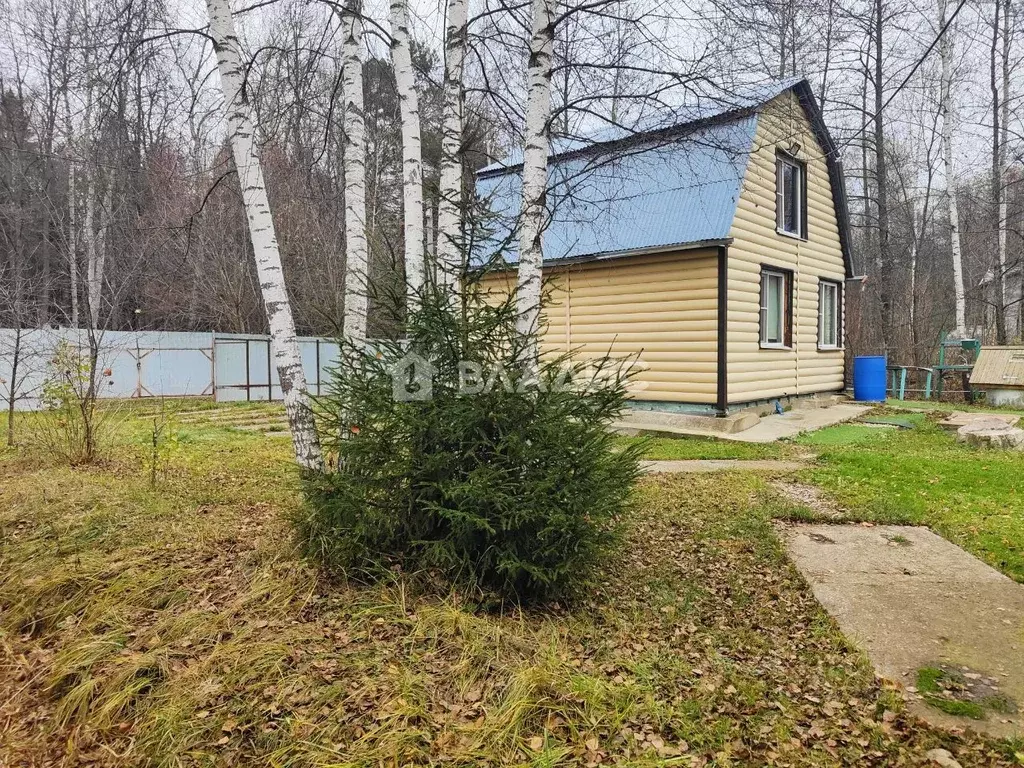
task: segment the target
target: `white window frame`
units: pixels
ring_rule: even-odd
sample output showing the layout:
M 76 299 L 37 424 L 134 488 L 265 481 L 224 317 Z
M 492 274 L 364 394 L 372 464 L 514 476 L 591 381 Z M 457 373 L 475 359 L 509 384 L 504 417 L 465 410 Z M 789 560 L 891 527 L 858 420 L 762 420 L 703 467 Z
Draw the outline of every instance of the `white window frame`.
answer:
M 838 350 L 842 348 L 842 285 L 836 281 L 821 279 L 819 282 L 818 299 L 818 350 Z M 833 305 L 833 329 L 834 337 L 831 341 L 824 338 L 825 325 L 824 298 L 826 290 L 833 290 L 835 299 Z
M 789 293 L 792 283 L 791 274 L 785 271 L 762 266 L 760 281 L 759 342 L 761 348 L 770 349 L 789 349 L 791 345 L 787 344 L 788 331 L 790 298 Z M 770 294 L 768 287 L 772 280 L 777 280 L 781 282 L 779 294 L 781 305 L 779 312 L 778 341 L 770 340 L 770 335 L 768 327 L 768 298 Z
M 800 239 L 806 239 L 805 225 L 806 219 L 804 208 L 806 196 L 805 192 L 806 170 L 803 163 L 779 152 L 776 158 L 776 229 L 779 234 Z M 785 229 L 785 207 L 786 197 L 783 176 L 785 166 L 794 169 L 795 177 L 793 206 L 795 215 L 795 230 Z

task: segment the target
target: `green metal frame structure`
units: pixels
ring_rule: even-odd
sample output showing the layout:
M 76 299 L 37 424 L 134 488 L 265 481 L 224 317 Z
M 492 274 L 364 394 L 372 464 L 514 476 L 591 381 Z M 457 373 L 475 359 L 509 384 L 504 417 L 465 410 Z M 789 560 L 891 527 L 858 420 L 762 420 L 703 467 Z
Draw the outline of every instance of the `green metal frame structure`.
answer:
M 942 399 L 944 374 L 951 372 L 959 372 L 969 374 L 973 369 L 981 350 L 981 341 L 977 339 L 960 339 L 950 340 L 944 334 L 939 346 L 939 357 L 938 364 L 932 367 L 901 365 L 887 365 L 891 375 L 890 390 L 894 398 L 901 401 L 906 399 L 908 371 L 925 371 L 924 400 L 930 400 L 934 393 L 935 399 Z M 972 363 L 947 363 L 947 350 L 959 349 L 970 354 Z

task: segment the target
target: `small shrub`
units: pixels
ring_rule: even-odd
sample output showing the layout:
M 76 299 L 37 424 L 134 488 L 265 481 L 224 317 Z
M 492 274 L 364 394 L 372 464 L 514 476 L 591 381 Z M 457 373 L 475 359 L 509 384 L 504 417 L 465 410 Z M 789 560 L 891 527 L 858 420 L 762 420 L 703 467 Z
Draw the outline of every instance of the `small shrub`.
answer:
M 98 403 L 98 389 L 102 384 L 101 372 L 97 367 L 97 356 L 62 339 L 58 344 L 49 363 L 47 374 L 41 388 L 41 411 L 32 423 L 33 442 L 49 456 L 73 466 L 92 463 L 100 458 L 104 442 L 112 433 L 116 423 L 117 407 L 110 405 L 101 408 Z
M 638 471 L 639 444 L 620 449 L 607 427 L 624 407 L 628 377 L 621 360 L 576 361 L 570 356 L 543 360 L 532 376 L 518 363 L 522 347 L 515 331 L 515 307 L 511 299 L 489 304 L 477 285 L 468 285 L 458 306 L 443 290 L 427 289 L 421 297 L 421 309 L 408 317 L 406 341 L 378 343 L 372 356 L 348 347 L 317 405 L 318 424 L 335 469 L 306 480 L 306 505 L 296 519 L 299 537 L 307 553 L 333 571 L 371 579 L 390 567 L 441 575 L 449 583 L 458 583 L 523 601 L 559 596 L 581 581 L 617 540 L 619 521 Z M 423 379 L 423 369 L 401 367 L 421 359 L 433 366 L 432 380 Z
M 169 407 L 164 399 L 160 399 L 159 408 L 151 419 L 151 426 L 145 439 L 146 443 L 142 458 L 143 468 L 148 473 L 150 486 L 156 488 L 160 475 L 166 475 L 181 443 L 181 437 L 176 409 Z

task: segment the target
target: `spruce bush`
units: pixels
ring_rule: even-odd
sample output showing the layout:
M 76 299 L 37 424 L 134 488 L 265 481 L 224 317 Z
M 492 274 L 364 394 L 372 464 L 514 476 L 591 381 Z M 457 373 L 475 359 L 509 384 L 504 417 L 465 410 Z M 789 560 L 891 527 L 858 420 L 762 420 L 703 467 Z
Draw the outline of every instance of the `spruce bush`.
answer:
M 421 308 L 408 317 L 406 340 L 377 342 L 373 354 L 345 346 L 340 364 L 331 373 L 326 394 L 316 400 L 317 422 L 331 459 L 329 470 L 306 480 L 306 504 L 295 520 L 304 551 L 334 572 L 369 580 L 396 568 L 520 602 L 559 598 L 586 579 L 595 563 L 613 548 L 638 470 L 638 448 L 619 450 L 607 427 L 624 409 L 628 377 L 621 360 L 578 361 L 573 355 L 543 360 L 532 376 L 518 364 L 522 345 L 516 334 L 514 301 L 486 297 L 476 283 L 466 286 L 460 300 L 440 289 L 427 289 L 420 298 Z M 402 365 L 412 361 L 411 354 L 433 366 L 431 379 Z M 411 385 L 418 373 L 420 390 Z

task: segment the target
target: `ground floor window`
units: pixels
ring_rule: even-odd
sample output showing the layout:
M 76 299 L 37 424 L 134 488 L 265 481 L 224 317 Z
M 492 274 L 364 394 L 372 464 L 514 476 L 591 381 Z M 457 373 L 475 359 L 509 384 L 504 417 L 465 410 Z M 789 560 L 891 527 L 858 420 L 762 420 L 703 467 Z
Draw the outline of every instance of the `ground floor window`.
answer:
M 826 280 L 821 280 L 819 284 L 818 323 L 818 346 L 822 349 L 837 349 L 841 347 L 842 319 L 841 309 L 842 305 L 842 291 L 840 283 Z
M 791 345 L 792 272 L 764 267 L 761 274 L 760 343 L 762 347 L 775 348 L 784 348 Z

